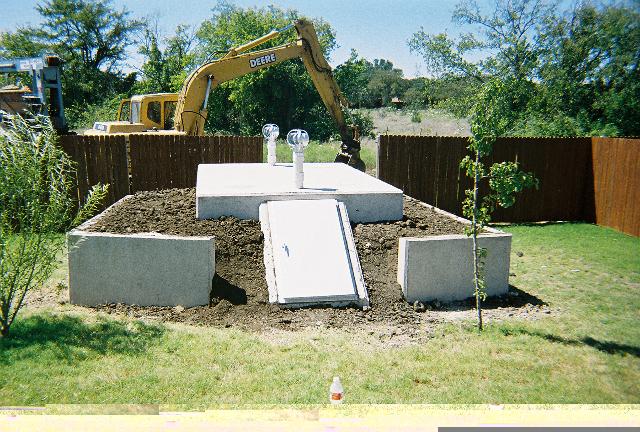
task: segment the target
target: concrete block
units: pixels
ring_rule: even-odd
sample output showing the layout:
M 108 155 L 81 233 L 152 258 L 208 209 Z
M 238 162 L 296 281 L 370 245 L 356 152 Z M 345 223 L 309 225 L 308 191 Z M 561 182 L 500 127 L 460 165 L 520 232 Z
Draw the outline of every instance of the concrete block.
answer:
M 445 235 L 422 238 L 401 238 L 399 242 L 397 282 L 401 285 L 405 298 L 408 302 L 421 301 L 456 301 L 471 297 L 474 293 L 472 239 L 464 235 Z M 507 294 L 508 285 L 511 245 L 511 235 L 487 226 L 479 239 L 479 246 L 487 248 L 487 255 L 484 259 L 485 263 L 484 269 L 487 295 L 492 296 Z M 436 212 L 468 225 L 470 221 L 428 204 L 421 204 Z
M 74 304 L 93 306 L 108 303 L 121 303 L 145 306 L 173 306 L 180 305 L 187 307 L 208 304 L 215 270 L 215 246 L 213 237 L 187 237 L 171 236 L 153 233 L 126 235 L 90 232 L 77 229 L 67 233 L 68 251 L 70 302 Z M 95 218 L 80 227 L 84 227 L 93 222 Z
M 391 220 L 401 220 L 403 215 L 403 194 L 401 190 L 344 164 L 338 163 L 304 163 L 304 189 L 295 188 L 292 164 L 277 164 L 273 167 L 266 164 L 201 164 L 198 168 L 196 191 L 196 214 L 199 219 L 211 219 L 223 216 L 234 216 L 238 218 L 258 220 L 260 204 L 270 201 L 334 199 L 345 204 L 351 221 L 364 223 Z
M 409 302 L 420 301 L 456 301 L 474 296 L 472 239 L 464 235 L 444 235 L 422 238 L 401 238 L 399 242 L 398 265 L 398 282 L 402 288 L 405 299 Z M 484 267 L 486 291 L 490 297 L 507 293 L 509 272 L 511 243 L 511 234 L 498 232 L 485 233 L 479 237 L 479 246 L 488 249 Z

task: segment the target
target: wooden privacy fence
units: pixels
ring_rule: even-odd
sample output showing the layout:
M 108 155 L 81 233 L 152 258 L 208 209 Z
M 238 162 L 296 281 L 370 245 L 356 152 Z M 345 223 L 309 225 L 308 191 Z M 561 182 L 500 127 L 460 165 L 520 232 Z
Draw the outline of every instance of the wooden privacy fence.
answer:
M 99 183 L 109 184 L 109 194 L 105 207 L 130 193 L 147 190 L 174 188 L 194 187 L 196 182 L 197 165 L 201 163 L 255 163 L 263 161 L 262 137 L 163 135 L 149 133 L 130 135 L 128 144 L 124 136 L 111 135 L 73 136 L 62 136 L 60 142 L 61 146 L 77 164 L 77 192 L 79 201 L 83 201 L 92 185 Z
M 592 138 L 592 179 L 593 193 L 591 220 L 600 225 L 605 225 L 636 236 L 640 236 L 640 139 L 608 138 Z
M 492 220 L 506 222 L 522 222 L 568 220 L 584 220 L 612 227 L 634 235 L 640 235 L 640 176 L 640 140 L 599 138 L 538 138 L 500 137 L 495 144 L 492 155 L 486 160 L 487 164 L 503 161 L 518 161 L 523 169 L 534 173 L 540 181 L 539 190 L 528 190 L 519 195 L 514 206 L 507 209 L 498 208 Z M 470 188 L 472 183 L 459 168 L 460 161 L 467 153 L 468 138 L 464 137 L 441 137 L 380 135 L 378 151 L 378 178 L 400 188 L 409 195 L 453 213 L 460 214 L 465 189 Z
M 151 134 L 137 134 L 130 137 L 131 187 L 131 192 L 159 189 L 194 187 L 196 183 L 197 165 L 204 163 L 257 163 L 263 161 L 263 137 L 235 136 L 197 136 L 175 135 L 155 136 Z
M 62 148 L 76 164 L 77 174 L 77 196 L 78 202 L 83 202 L 92 186 L 100 183 L 109 185 L 107 199 L 103 204 L 104 208 L 130 193 L 128 166 L 127 148 L 124 136 L 94 136 L 66 135 L 61 137 L 60 144 Z

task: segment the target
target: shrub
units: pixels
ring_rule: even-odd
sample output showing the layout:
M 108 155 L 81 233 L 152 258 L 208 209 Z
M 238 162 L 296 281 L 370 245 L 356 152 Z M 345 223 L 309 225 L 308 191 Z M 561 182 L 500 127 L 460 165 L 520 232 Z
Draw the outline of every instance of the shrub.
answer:
M 91 129 L 96 121 L 111 121 L 116 120 L 117 111 L 120 103 L 125 97 L 119 95 L 114 97 L 92 105 L 84 105 L 80 107 L 69 107 L 64 110 L 71 129 Z
M 20 308 L 29 289 L 39 286 L 47 280 L 56 266 L 56 255 L 64 246 L 64 238 L 60 233 L 89 216 L 105 197 L 107 186 L 96 185 L 92 189 L 84 205 L 77 212 L 73 196 L 74 190 L 74 164 L 56 144 L 57 137 L 48 118 L 41 116 L 31 119 L 25 119 L 19 116 L 8 116 L 0 131 L 0 337 L 6 335 Z
M 354 111 L 350 113 L 352 122 L 358 129 L 360 135 L 364 137 L 375 138 L 374 129 L 375 129 L 373 119 L 371 115 L 365 111 Z

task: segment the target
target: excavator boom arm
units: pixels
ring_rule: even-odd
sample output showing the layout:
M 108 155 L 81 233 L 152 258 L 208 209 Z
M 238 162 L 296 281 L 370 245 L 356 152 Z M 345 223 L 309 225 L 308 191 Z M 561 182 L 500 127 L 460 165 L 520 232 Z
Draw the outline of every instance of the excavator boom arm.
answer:
M 175 116 L 175 128 L 190 135 L 202 135 L 204 131 L 204 125 L 207 115 L 206 104 L 209 92 L 222 83 L 233 79 L 285 61 L 294 58 L 301 57 L 301 46 L 296 43 L 291 43 L 274 48 L 262 50 L 223 58 L 203 65 L 194 71 L 187 79 L 179 96 Z
M 274 31 L 256 40 L 231 50 L 222 58 L 202 65 L 187 78 L 179 96 L 175 117 L 175 128 L 190 135 L 203 135 L 207 113 L 208 92 L 222 83 L 277 64 L 293 58 L 301 58 L 324 104 L 337 124 L 342 141 L 341 153 L 336 157 L 336 161 L 348 162 L 360 169 L 365 169 L 359 155 L 360 146 L 355 126 L 347 124 L 343 109 L 349 105 L 341 92 L 334 78 L 330 67 L 323 55 L 313 25 L 307 20 L 298 20 L 293 24 L 298 34 L 297 41 L 275 47 L 246 53 L 242 53 L 278 36 L 282 31 Z

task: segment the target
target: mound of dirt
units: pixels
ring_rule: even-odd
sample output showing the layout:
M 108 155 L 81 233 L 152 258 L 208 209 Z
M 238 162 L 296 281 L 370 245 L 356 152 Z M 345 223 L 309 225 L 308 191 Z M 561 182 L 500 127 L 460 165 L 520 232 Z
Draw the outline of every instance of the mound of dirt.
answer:
M 352 225 L 359 256 L 370 298 L 371 308 L 365 311 L 353 308 L 311 308 L 288 310 L 269 304 L 263 257 L 263 237 L 259 222 L 228 217 L 212 220 L 197 220 L 195 216 L 195 188 L 141 192 L 110 209 L 88 230 L 123 234 L 149 232 L 188 236 L 216 236 L 216 275 L 214 279 L 210 305 L 190 308 L 174 307 L 144 307 L 115 304 L 101 306 L 96 308 L 111 313 L 125 313 L 138 317 L 150 317 L 162 320 L 229 327 L 235 326 L 260 332 L 269 328 L 294 330 L 311 327 L 325 327 L 359 329 L 383 328 L 388 334 L 415 337 L 427 334 L 424 329 L 442 320 L 436 312 L 434 305 L 427 305 L 427 311 L 417 310 L 403 299 L 401 289 L 396 281 L 398 238 L 403 237 L 420 237 L 445 234 L 461 234 L 464 228 L 462 223 L 442 215 L 408 197 L 404 199 L 404 217 L 402 221 Z M 507 296 L 501 302 L 508 304 L 511 297 Z

